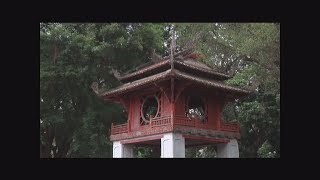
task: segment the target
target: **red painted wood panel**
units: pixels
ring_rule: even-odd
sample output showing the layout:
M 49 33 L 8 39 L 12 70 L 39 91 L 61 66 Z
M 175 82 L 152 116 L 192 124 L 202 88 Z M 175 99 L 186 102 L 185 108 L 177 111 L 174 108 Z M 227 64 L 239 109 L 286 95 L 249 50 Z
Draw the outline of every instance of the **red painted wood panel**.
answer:
M 132 96 L 131 101 L 132 101 L 131 116 L 132 120 L 131 118 L 131 130 L 134 131 L 138 130 L 140 126 L 140 97 L 138 96 Z
M 221 101 L 221 97 L 213 95 L 208 97 L 208 116 L 209 118 L 208 122 L 211 127 L 218 128 L 220 127 L 221 107 L 222 103 Z
M 163 135 L 157 135 L 159 136 L 154 136 L 142 138 L 135 139 L 125 140 L 120 141 L 120 144 L 129 144 L 143 142 L 157 140 L 161 140 L 159 139 L 163 138 Z
M 171 106 L 169 101 L 166 96 L 165 96 L 163 92 L 161 94 L 161 113 L 162 117 L 165 116 L 170 116 L 170 114 Z
M 183 116 L 185 115 L 185 98 L 186 98 L 184 94 L 182 93 L 178 98 L 175 104 L 175 109 L 176 115 Z
M 206 98 L 207 105 L 208 121 L 208 125 L 207 123 L 208 128 L 216 128 L 220 127 L 221 122 L 220 121 L 221 112 L 224 100 L 222 96 L 217 95 L 215 91 L 203 89 L 195 87 L 191 87 L 185 89 L 180 95 L 176 101 L 173 108 L 171 105 L 167 96 L 170 98 L 170 94 L 165 95 L 164 91 L 156 88 L 143 90 L 133 94 L 130 99 L 128 116 L 129 120 L 128 126 L 131 131 L 136 131 L 141 130 L 140 122 L 141 96 L 144 95 L 150 95 L 156 92 L 157 90 L 161 92 L 161 117 L 171 116 L 171 113 L 173 110 L 176 116 L 185 116 L 185 109 L 186 97 L 190 95 L 195 95 L 197 94 Z

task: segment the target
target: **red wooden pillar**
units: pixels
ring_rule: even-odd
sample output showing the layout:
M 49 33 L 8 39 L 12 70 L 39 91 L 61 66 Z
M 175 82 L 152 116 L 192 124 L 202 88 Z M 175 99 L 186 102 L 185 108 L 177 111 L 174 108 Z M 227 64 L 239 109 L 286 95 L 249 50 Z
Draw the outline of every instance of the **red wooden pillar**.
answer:
M 175 109 L 174 98 L 174 80 L 175 79 L 171 78 L 171 97 L 170 101 L 171 109 L 170 113 L 171 119 L 171 124 L 173 127 L 174 123 Z
M 222 103 L 221 98 L 217 97 L 216 100 L 217 100 L 216 107 L 215 117 L 216 125 L 217 130 L 220 130 L 221 128 L 221 107 Z
M 129 112 L 127 126 L 128 132 L 131 132 L 131 128 L 132 116 L 132 108 L 133 110 L 132 105 L 132 100 L 130 97 L 129 102 L 129 109 L 128 110 Z

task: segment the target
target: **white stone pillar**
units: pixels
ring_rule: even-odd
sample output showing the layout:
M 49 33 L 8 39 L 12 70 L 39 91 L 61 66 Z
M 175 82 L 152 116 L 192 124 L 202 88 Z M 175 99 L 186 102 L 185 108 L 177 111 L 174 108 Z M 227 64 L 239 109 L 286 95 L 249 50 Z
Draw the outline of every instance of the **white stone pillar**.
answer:
M 114 141 L 113 144 L 113 158 L 133 158 L 133 146 L 131 145 L 127 145 L 129 144 L 125 145 L 121 144 L 120 141 Z
M 185 139 L 181 134 L 171 133 L 166 133 L 168 134 L 164 134 L 163 138 L 161 138 L 161 158 L 185 158 Z
M 238 144 L 236 139 L 233 139 L 229 141 L 231 142 L 226 143 L 222 143 L 217 145 L 217 157 L 220 158 L 239 158 L 239 151 Z

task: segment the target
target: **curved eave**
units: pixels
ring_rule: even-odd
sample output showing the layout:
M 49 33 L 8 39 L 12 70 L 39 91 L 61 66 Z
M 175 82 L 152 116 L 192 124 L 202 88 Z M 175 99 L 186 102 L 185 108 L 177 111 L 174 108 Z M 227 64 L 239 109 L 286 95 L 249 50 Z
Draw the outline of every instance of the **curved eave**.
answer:
M 158 73 L 159 69 L 160 71 L 162 70 L 169 69 L 170 67 L 170 62 L 169 60 L 165 60 L 160 62 L 149 66 L 134 72 L 129 74 L 124 75 L 119 78 L 120 81 L 124 83 L 138 79 L 142 78 L 146 76 L 151 75 L 155 73 Z
M 175 61 L 175 63 L 177 66 L 176 70 L 178 67 L 179 69 L 179 65 L 182 69 L 184 67 L 196 73 L 200 73 L 205 75 L 206 76 L 214 79 L 215 78 L 221 80 L 226 80 L 231 78 L 232 77 L 227 75 L 223 73 L 221 73 L 216 71 L 203 68 L 195 66 L 185 63 L 182 61 Z
M 143 68 L 132 73 L 127 74 L 120 77 L 119 80 L 124 83 L 137 80 L 145 77 L 153 75 L 157 73 L 162 72 L 170 68 L 170 61 L 168 58 L 167 60 L 163 60 L 157 63 Z M 178 60 L 174 60 L 175 69 L 178 69 L 182 71 L 186 71 L 192 73 L 196 73 L 201 76 L 208 78 L 220 80 L 226 80 L 231 78 L 232 77 L 223 73 L 208 69 L 192 65 Z
M 169 79 L 170 77 L 174 77 L 178 79 L 182 79 L 197 84 L 209 87 L 212 87 L 224 92 L 229 95 L 233 97 L 242 97 L 246 96 L 251 93 L 250 92 L 250 91 L 240 88 L 228 85 L 220 81 L 217 81 L 203 78 L 199 77 L 177 70 L 173 70 L 173 71 L 170 69 L 166 71 L 161 73 L 160 73 L 138 80 L 121 85 L 117 87 L 104 92 L 98 94 L 98 96 L 102 97 L 105 99 L 112 98 L 123 94 L 129 92 L 131 92 L 140 88 L 143 87 L 162 81 Z
M 144 78 L 131 82 L 123 84 L 117 87 L 101 93 L 98 95 L 104 98 L 107 98 L 114 97 L 121 94 L 138 89 L 139 88 L 150 85 L 156 82 L 162 81 L 170 78 L 172 74 L 171 71 L 171 69 L 167 70 L 167 71 L 160 73 Z
M 183 72 L 177 70 L 173 70 L 175 71 L 174 73 L 178 79 L 179 78 L 189 81 L 195 82 L 195 83 L 210 87 L 213 87 L 219 89 L 219 90 L 227 92 L 234 95 L 236 97 L 240 97 L 249 95 L 251 93 L 250 91 L 245 89 L 232 86 L 226 84 L 220 81 L 211 80 L 199 77 Z

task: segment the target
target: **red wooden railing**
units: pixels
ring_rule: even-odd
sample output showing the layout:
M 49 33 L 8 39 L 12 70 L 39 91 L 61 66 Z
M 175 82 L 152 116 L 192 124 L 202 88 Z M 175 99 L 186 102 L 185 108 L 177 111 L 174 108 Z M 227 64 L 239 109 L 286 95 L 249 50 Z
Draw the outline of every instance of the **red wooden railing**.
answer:
M 128 128 L 127 123 L 118 125 L 114 125 L 112 122 L 111 127 L 111 134 L 113 135 L 115 134 L 126 133 L 128 132 Z
M 195 127 L 195 121 L 192 121 L 194 120 L 187 118 L 189 117 L 183 116 L 177 116 L 179 115 L 175 116 L 174 123 L 175 125 L 179 125 L 186 126 Z
M 171 123 L 171 117 L 169 116 L 165 117 L 162 117 L 152 118 L 149 124 L 149 126 L 143 126 L 142 130 L 143 129 L 148 129 L 150 126 L 151 128 L 154 127 L 163 126 Z M 114 125 L 112 122 L 111 129 L 111 135 L 119 134 L 123 133 L 127 133 L 128 132 L 128 128 L 127 123 L 118 125 Z
M 199 128 L 204 129 L 214 129 L 210 127 L 209 128 L 208 124 L 202 123 L 198 121 L 200 120 L 194 119 L 189 119 L 188 117 L 184 116 L 177 116 L 179 115 L 175 116 L 174 124 L 176 125 L 187 126 Z
M 220 128 L 223 132 L 224 131 L 239 132 L 240 130 L 240 124 L 236 122 L 231 123 L 221 122 Z
M 165 116 L 167 117 L 162 117 L 152 118 L 149 124 L 151 127 L 156 127 L 166 125 L 171 123 L 171 117 L 169 116 Z
M 216 128 L 208 126 L 208 124 L 201 123 L 194 119 L 189 119 L 189 118 L 185 116 L 181 116 L 177 115 L 174 120 L 174 125 L 183 126 L 193 127 L 201 129 L 208 129 L 217 130 Z M 171 124 L 171 117 L 169 116 L 165 116 L 167 117 L 162 117 L 152 118 L 149 124 L 150 125 L 144 126 L 143 130 L 144 129 L 147 129 L 155 127 L 164 126 L 170 124 Z M 236 122 L 232 123 L 221 122 L 220 127 L 220 131 L 238 132 L 240 131 L 240 127 L 239 123 Z M 111 134 L 113 135 L 117 134 L 126 133 L 128 132 L 128 128 L 127 123 L 118 125 L 114 125 L 112 122 L 111 129 Z

